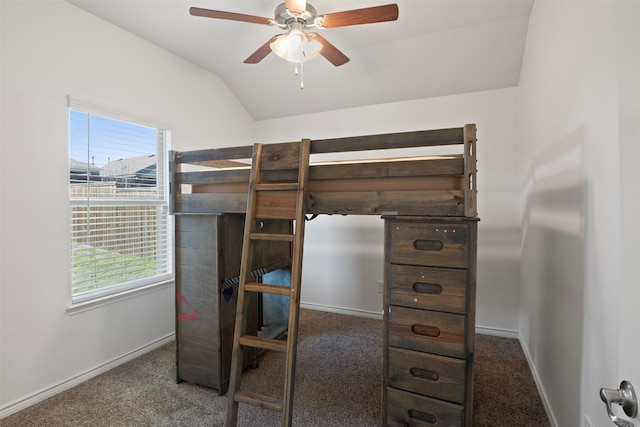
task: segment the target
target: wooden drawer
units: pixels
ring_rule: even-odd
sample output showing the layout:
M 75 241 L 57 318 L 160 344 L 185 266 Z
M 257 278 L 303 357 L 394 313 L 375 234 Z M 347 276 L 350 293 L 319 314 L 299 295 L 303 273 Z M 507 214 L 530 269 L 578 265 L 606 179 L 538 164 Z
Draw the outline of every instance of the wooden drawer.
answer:
M 466 361 L 464 360 L 401 349 L 389 347 L 388 352 L 389 374 L 389 386 L 456 403 L 463 403 L 465 395 Z
M 427 426 L 450 427 L 459 427 L 463 425 L 464 410 L 463 406 L 388 387 L 387 390 L 387 416 L 386 425 L 392 427 L 422 427 Z
M 451 223 L 429 223 L 394 221 L 391 224 L 391 240 L 390 262 L 394 264 L 401 264 L 461 268 L 468 268 L 468 252 L 469 232 L 467 224 Z
M 391 264 L 389 273 L 390 289 L 389 304 L 422 309 L 428 309 L 462 314 L 467 313 L 467 270 L 401 265 Z
M 473 350 L 466 345 L 465 335 L 466 315 L 438 312 L 434 311 L 413 309 L 395 306 L 389 306 L 388 345 L 408 349 L 461 358 L 465 358 Z

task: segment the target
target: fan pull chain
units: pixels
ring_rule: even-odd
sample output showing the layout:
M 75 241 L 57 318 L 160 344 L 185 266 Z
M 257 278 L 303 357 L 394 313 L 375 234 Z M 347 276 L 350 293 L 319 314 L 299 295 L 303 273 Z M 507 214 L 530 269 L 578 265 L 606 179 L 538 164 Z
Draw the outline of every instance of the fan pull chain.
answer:
M 300 74 L 300 88 L 303 89 L 304 89 L 303 77 L 303 62 L 296 62 L 295 64 L 294 73 L 297 77 L 298 74 Z M 299 73 L 298 64 L 300 67 L 300 71 Z
M 303 64 L 301 61 L 300 66 L 300 89 L 304 89 L 303 74 Z

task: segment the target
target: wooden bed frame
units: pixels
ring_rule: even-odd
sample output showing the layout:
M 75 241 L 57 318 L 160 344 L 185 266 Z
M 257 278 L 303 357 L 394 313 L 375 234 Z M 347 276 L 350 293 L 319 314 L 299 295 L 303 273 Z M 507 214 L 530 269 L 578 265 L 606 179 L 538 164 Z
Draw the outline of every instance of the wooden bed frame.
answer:
M 311 157 L 306 205 L 307 214 L 378 215 L 385 220 L 385 258 L 383 382 L 383 416 L 385 425 L 407 425 L 417 420 L 446 425 L 472 425 L 477 227 L 476 176 L 476 125 L 454 128 L 328 139 L 311 140 Z M 235 318 L 237 283 L 253 147 L 249 146 L 172 152 L 170 158 L 170 213 L 175 216 L 177 381 L 187 381 L 215 388 L 223 395 L 228 387 L 231 345 Z M 286 166 L 264 172 L 266 181 L 297 181 L 297 171 L 286 168 L 288 153 L 300 146 L 299 141 L 264 145 L 274 160 Z M 254 262 L 256 276 L 287 266 L 290 261 L 290 246 L 267 247 Z M 272 230 L 292 227 L 289 221 L 269 220 L 263 226 Z M 430 385 L 428 379 L 433 375 L 432 369 L 442 369 L 443 381 Z M 414 371 L 424 374 L 420 384 L 415 385 Z M 425 321 L 432 326 L 411 327 Z M 255 360 L 245 360 L 245 366 L 255 364 Z M 441 330 L 446 342 L 438 342 Z M 416 363 L 427 363 L 415 371 Z
M 312 161 L 309 173 L 307 211 L 311 214 L 340 214 L 379 215 L 390 213 L 401 215 L 476 217 L 476 196 L 475 125 L 471 124 L 458 128 L 317 140 L 311 140 Z M 171 213 L 178 215 L 188 213 L 244 213 L 246 209 L 247 189 L 250 171 L 250 163 L 252 146 L 177 152 L 171 152 Z M 335 162 L 314 163 L 313 155 L 332 153 L 363 152 L 382 150 L 433 147 L 463 145 L 462 153 L 426 157 L 422 155 L 388 159 L 360 159 Z M 210 168 L 203 171 L 182 171 L 185 164 Z M 184 185 L 192 187 L 189 193 L 183 193 Z M 283 182 L 286 177 L 273 177 Z

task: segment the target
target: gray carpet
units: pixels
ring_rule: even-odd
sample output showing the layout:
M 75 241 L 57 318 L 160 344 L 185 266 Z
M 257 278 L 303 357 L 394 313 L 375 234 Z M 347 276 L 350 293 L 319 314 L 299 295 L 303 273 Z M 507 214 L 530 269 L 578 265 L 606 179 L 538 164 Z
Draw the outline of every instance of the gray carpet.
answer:
M 175 343 L 171 343 L 0 421 L 1 427 L 58 426 L 104 426 L 108 427 L 147 426 L 224 426 L 227 398 L 218 396 L 214 390 L 187 383 L 175 384 Z M 381 426 L 381 371 L 382 321 L 310 310 L 301 310 L 293 421 L 297 426 Z M 543 427 L 549 424 L 518 340 L 477 334 L 474 398 L 474 427 Z M 268 352 L 261 360 L 259 369 L 247 371 L 243 377 L 243 387 L 274 395 L 282 388 L 282 381 L 278 373 L 283 365 L 282 354 Z M 238 426 L 280 426 L 280 414 L 250 406 L 240 405 Z

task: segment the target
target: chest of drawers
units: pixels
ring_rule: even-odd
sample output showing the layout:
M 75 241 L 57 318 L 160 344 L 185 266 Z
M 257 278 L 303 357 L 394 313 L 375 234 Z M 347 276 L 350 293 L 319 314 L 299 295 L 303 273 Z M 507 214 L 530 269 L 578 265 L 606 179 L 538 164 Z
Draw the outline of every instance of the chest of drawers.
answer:
M 386 216 L 385 221 L 385 261 L 383 393 L 385 425 L 402 427 L 430 425 L 447 426 L 472 426 L 473 366 L 475 334 L 475 297 L 476 273 L 477 219 L 462 217 L 451 218 Z

